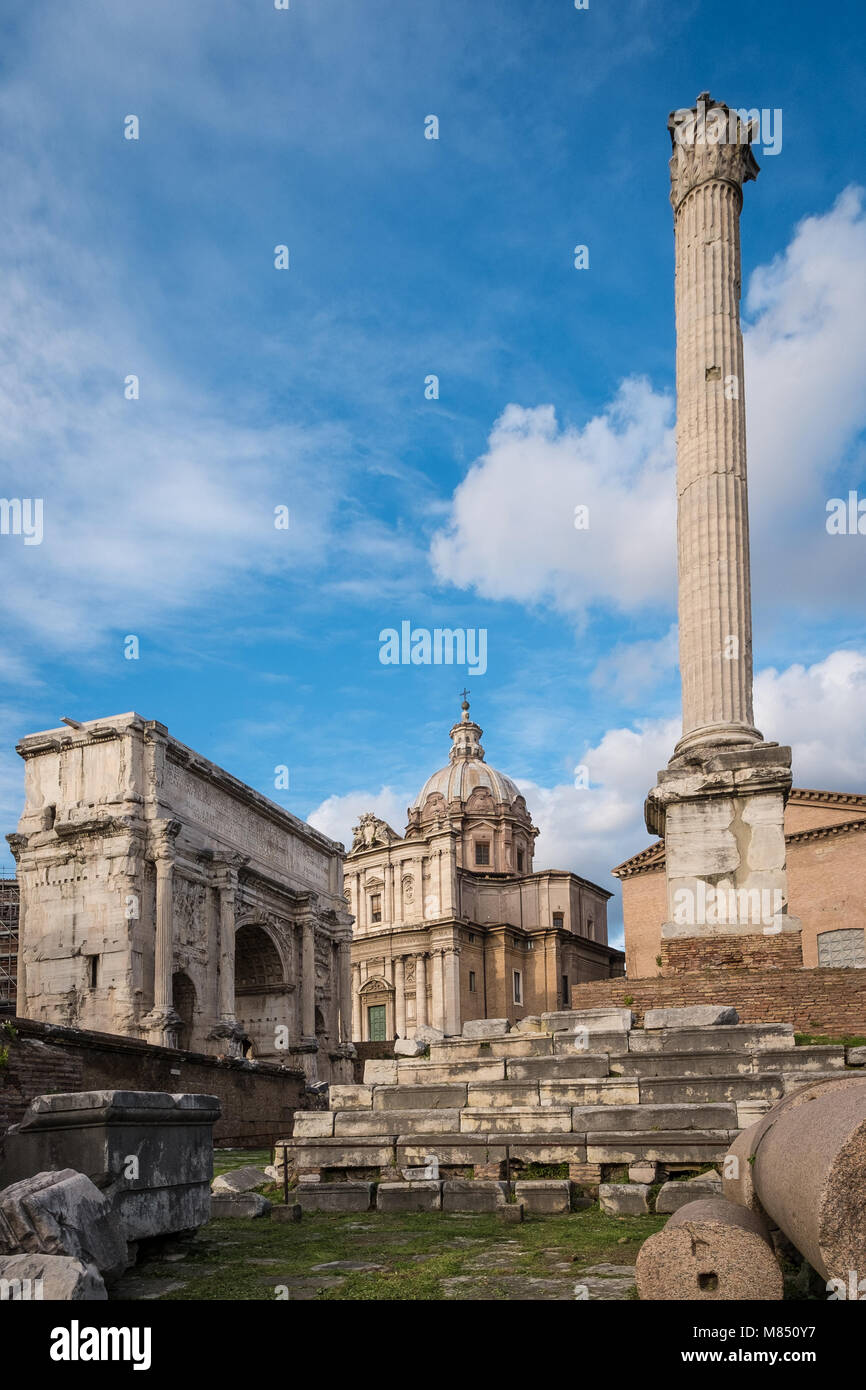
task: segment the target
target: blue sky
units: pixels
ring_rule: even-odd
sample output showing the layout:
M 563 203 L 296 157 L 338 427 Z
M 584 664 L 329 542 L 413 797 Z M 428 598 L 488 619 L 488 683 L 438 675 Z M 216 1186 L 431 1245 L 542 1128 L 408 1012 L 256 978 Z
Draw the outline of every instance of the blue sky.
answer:
M 642 798 L 671 751 L 677 725 L 673 455 L 673 244 L 666 115 L 707 89 L 732 105 L 782 110 L 783 146 L 745 191 L 743 255 L 758 720 L 767 737 L 794 744 L 797 782 L 864 791 L 865 536 L 828 537 L 826 499 L 866 486 L 866 246 L 862 5 L 835 3 L 830 24 L 811 6 L 591 0 L 585 12 L 565 0 L 433 0 L 295 0 L 282 12 L 270 0 L 20 7 L 0 4 L 0 172 L 3 189 L 0 420 L 3 496 L 44 498 L 43 544 L 1 536 L 3 634 L 0 761 L 5 829 L 15 828 L 23 778 L 13 743 L 25 732 L 133 708 L 339 839 L 368 805 L 402 827 L 407 802 L 445 756 L 464 683 L 490 760 L 521 782 L 541 830 L 537 864 L 573 868 L 614 888 L 608 868 L 644 844 Z M 381 665 L 378 634 L 406 619 L 417 625 L 487 629 L 488 671 Z M 591 504 L 591 533 L 574 531 L 573 507 Z M 573 767 L 589 766 L 592 789 L 574 790 Z M 589 246 L 589 270 L 573 269 L 574 245 Z M 289 791 L 274 791 L 274 767 L 289 766 Z M 291 508 L 289 531 L 273 528 L 276 505 Z M 127 374 L 140 376 L 140 399 L 123 399 Z M 126 115 L 139 116 L 140 139 L 122 138 Z M 273 268 L 277 244 L 289 245 L 290 270 Z M 140 659 L 123 659 L 126 635 L 139 637 Z M 427 115 L 439 117 L 439 140 L 423 138 Z M 440 378 L 439 400 L 423 395 L 429 373 Z

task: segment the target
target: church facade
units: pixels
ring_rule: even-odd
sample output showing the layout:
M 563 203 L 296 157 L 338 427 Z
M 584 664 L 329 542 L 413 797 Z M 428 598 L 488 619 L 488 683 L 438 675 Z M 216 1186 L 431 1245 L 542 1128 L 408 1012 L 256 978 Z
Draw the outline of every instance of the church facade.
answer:
M 608 891 L 570 871 L 533 869 L 536 829 L 517 785 L 486 762 L 479 726 L 470 719 L 468 702 L 464 700 L 460 720 L 452 727 L 449 763 L 429 777 L 409 811 L 404 835 L 371 813 L 361 816 L 345 866 L 346 893 L 355 924 L 352 945 L 352 1037 L 361 1042 L 414 1036 L 416 1028 L 429 1024 L 449 1035 L 460 1033 L 466 1020 L 506 1018 L 513 1024 L 525 1016 L 568 1007 L 572 985 L 622 974 L 624 956 L 606 944 Z

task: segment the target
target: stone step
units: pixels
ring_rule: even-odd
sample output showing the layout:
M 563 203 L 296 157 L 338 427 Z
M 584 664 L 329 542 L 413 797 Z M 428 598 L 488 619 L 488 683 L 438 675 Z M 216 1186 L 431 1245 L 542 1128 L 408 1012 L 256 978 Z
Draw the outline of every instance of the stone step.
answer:
M 557 1056 L 589 1055 L 603 1053 L 623 1053 L 629 1049 L 628 1038 L 634 1034 L 615 1033 L 591 1033 L 587 1039 L 566 1033 L 553 1034 L 553 1053 Z
M 609 1075 L 609 1057 L 607 1053 L 592 1051 L 572 1054 L 507 1060 L 505 1064 L 508 1081 L 544 1080 L 604 1078 Z
M 457 1082 L 505 1080 L 507 1060 L 494 1058 L 480 1059 L 467 1059 L 449 1062 L 411 1061 L 401 1061 L 398 1067 L 396 1080 L 400 1084 L 446 1084 Z
M 461 1108 L 467 1104 L 467 1083 L 420 1084 L 400 1084 L 393 1086 L 377 1086 L 373 1089 L 372 1108 L 374 1112 L 383 1111 L 450 1109 Z
M 568 1104 L 573 1106 L 602 1105 L 625 1105 L 640 1102 L 639 1082 L 632 1078 L 607 1077 L 587 1080 L 557 1078 L 553 1080 L 539 1082 L 539 1097 L 542 1105 Z
M 845 1069 L 845 1048 L 841 1045 L 803 1045 L 788 1049 L 762 1049 L 756 1061 L 762 1071 L 794 1071 L 804 1073 L 837 1071 Z
M 354 1137 L 350 1140 L 341 1137 L 293 1141 L 287 1141 L 290 1163 L 294 1163 L 300 1170 L 307 1168 L 380 1168 L 393 1166 L 395 1162 L 396 1137 L 371 1135 Z M 282 1168 L 282 1147 L 277 1146 L 277 1167 Z
M 725 1076 L 753 1073 L 755 1068 L 755 1053 L 744 1051 L 706 1052 L 634 1052 L 610 1056 L 610 1069 L 612 1074 L 628 1078 L 700 1077 Z
M 781 1098 L 784 1093 L 782 1075 L 778 1071 L 727 1076 L 643 1077 L 638 1081 L 640 1105 L 669 1103 L 684 1104 L 750 1100 L 764 1100 L 773 1101 Z
M 660 1103 L 610 1106 L 575 1107 L 572 1112 L 572 1127 L 575 1132 L 593 1134 L 608 1132 L 645 1131 L 709 1130 L 738 1129 L 735 1105 L 723 1103 L 698 1103 L 672 1104 Z
M 572 1129 L 572 1109 L 567 1106 L 558 1107 L 550 1106 L 537 1106 L 530 1108 L 512 1107 L 505 1109 L 467 1107 L 459 1112 L 460 1131 L 467 1134 L 478 1133 L 495 1136 L 501 1133 L 569 1133 Z
M 698 1165 L 721 1162 L 729 1148 L 737 1130 L 721 1129 L 691 1131 L 681 1130 L 667 1131 L 639 1130 L 616 1133 L 595 1134 L 587 1137 L 586 1162 L 592 1164 L 629 1164 L 641 1161 L 671 1164 Z
M 586 1148 L 582 1137 L 571 1134 L 526 1133 L 518 1134 L 505 1132 L 490 1139 L 482 1134 L 454 1136 L 433 1135 L 399 1137 L 397 1144 L 397 1160 L 401 1167 L 418 1166 L 432 1155 L 437 1158 L 441 1167 L 475 1167 L 507 1162 L 548 1164 L 585 1162 Z
M 385 1111 L 341 1111 L 334 1114 L 334 1137 L 372 1136 L 395 1137 L 399 1134 L 460 1132 L 460 1115 L 466 1112 L 455 1108 L 445 1109 L 409 1109 Z
M 694 1028 L 647 1030 L 632 1030 L 628 1037 L 628 1052 L 737 1052 L 794 1047 L 794 1030 L 792 1024 L 757 1024 L 753 1025 L 713 1025 Z
M 541 1015 L 542 1025 L 552 1033 L 575 1033 L 602 1034 L 618 1033 L 625 1035 L 632 1026 L 633 1016 L 630 1008 L 617 1008 L 612 1006 L 585 1010 L 567 1010 L 546 1012 Z
M 456 1062 L 514 1057 L 531 1057 L 553 1055 L 553 1037 L 549 1034 L 531 1034 L 514 1032 L 494 1039 L 485 1040 L 471 1039 L 449 1039 L 443 1042 L 430 1043 L 430 1061 L 435 1063 Z

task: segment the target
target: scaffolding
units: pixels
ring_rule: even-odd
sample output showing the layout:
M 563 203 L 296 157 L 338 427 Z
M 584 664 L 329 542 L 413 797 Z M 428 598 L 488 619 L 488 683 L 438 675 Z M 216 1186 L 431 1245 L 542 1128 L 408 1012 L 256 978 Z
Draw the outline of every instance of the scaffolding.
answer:
M 17 962 L 19 939 L 19 888 L 14 869 L 0 869 L 0 1011 L 11 1006 L 13 1013 L 16 1005 L 17 981 Z

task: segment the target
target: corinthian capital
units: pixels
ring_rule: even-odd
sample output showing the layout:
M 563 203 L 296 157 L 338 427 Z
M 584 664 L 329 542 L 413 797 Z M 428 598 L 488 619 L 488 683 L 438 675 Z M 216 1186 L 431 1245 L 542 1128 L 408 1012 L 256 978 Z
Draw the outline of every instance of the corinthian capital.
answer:
M 667 124 L 672 144 L 672 156 L 670 161 L 671 191 L 670 196 L 675 212 L 692 189 L 708 181 L 723 180 L 741 189 L 744 183 L 757 177 L 760 168 L 750 147 L 755 131 L 750 112 L 730 108 L 723 103 L 713 101 L 707 91 L 698 96 L 695 108 L 679 109 L 670 113 Z

